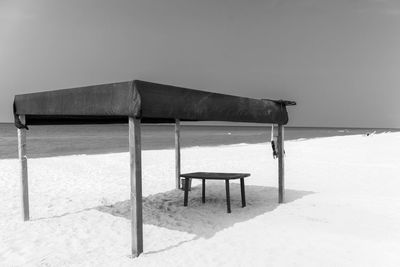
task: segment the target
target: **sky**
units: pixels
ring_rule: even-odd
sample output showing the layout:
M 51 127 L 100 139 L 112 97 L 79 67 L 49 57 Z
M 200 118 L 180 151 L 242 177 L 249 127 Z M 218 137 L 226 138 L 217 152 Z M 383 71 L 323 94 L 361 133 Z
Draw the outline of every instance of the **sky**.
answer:
M 18 94 L 137 79 L 255 98 L 285 99 L 297 101 L 298 106 L 289 108 L 290 126 L 331 127 L 361 127 L 400 128 L 400 53 L 400 1 L 394 0 L 182 0 L 38 0 L 32 1 L 0 0 L 0 122 L 12 122 L 12 104 L 14 95 Z

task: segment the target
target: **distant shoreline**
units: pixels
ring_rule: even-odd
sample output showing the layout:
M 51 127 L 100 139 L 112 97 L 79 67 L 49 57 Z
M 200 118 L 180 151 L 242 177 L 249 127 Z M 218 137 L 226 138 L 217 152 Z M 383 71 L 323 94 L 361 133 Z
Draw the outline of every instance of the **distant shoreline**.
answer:
M 344 129 L 359 130 L 385 130 L 400 131 L 400 128 L 380 127 L 347 127 L 339 126 L 341 127 L 329 126 L 285 126 L 285 128 L 298 129 L 325 129 L 330 130 L 341 129 L 346 130 Z M 186 126 L 212 127 L 250 127 L 257 128 L 266 127 L 270 127 L 270 124 L 257 124 L 235 123 L 229 124 L 223 121 L 222 124 L 216 124 L 218 123 L 212 124 L 213 123 L 207 124 L 200 124 L 193 122 L 181 122 L 181 125 Z M 172 123 L 145 123 L 142 125 L 159 126 L 173 125 Z M 0 122 L 0 125 L 13 125 L 15 122 Z M 106 125 L 108 124 L 77 124 L 79 125 Z M 118 124 L 113 125 L 128 125 L 126 124 L 116 123 Z M 74 126 L 72 125 L 56 125 L 59 126 Z M 36 127 L 41 125 L 35 125 Z M 45 126 L 50 126 L 48 125 L 42 125 Z
M 29 157 L 34 158 L 40 157 L 85 154 L 97 154 L 127 152 L 128 146 L 128 124 L 97 124 L 83 125 L 57 125 L 31 126 L 27 136 L 28 140 L 27 144 Z M 263 143 L 269 148 L 271 125 L 254 126 L 250 125 L 183 125 L 181 129 L 181 148 L 244 144 L 258 144 Z M 285 130 L 285 141 L 298 140 L 303 141 L 309 139 L 342 136 L 361 135 L 368 136 L 390 132 L 399 132 L 399 129 L 379 128 L 351 128 L 297 127 L 287 126 Z M 174 149 L 174 124 L 144 124 L 141 129 L 142 145 L 142 150 Z M 11 123 L 2 123 L 0 127 L 0 159 L 17 158 L 17 132 L 15 126 Z

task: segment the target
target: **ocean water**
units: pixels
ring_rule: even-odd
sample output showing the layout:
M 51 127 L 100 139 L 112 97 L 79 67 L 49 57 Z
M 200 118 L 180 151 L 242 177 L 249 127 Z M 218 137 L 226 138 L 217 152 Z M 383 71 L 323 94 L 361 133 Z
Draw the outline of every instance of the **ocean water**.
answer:
M 82 154 L 97 154 L 121 152 L 128 152 L 128 126 L 124 124 L 110 124 L 108 125 L 74 125 L 40 126 L 31 126 L 27 136 L 27 145 L 29 158 Z M 205 126 L 181 125 L 181 147 L 210 146 L 245 143 L 253 144 L 258 143 L 265 143 L 270 141 L 270 126 Z M 400 130 L 390 129 L 356 129 L 334 128 L 311 128 L 285 127 L 285 140 L 306 139 L 359 134 L 391 132 Z M 146 150 L 163 149 L 170 149 L 174 147 L 174 125 L 142 125 L 142 149 Z M 17 131 L 14 125 L 2 123 L 0 127 L 0 159 L 17 158 Z

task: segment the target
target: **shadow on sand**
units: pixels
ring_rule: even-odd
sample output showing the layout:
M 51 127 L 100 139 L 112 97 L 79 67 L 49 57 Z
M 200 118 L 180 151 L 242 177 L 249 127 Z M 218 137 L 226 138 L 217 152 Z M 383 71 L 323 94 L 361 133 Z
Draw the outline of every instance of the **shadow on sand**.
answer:
M 232 213 L 228 214 L 226 210 L 225 188 L 224 183 L 209 181 L 206 187 L 206 203 L 201 203 L 201 186 L 197 186 L 193 187 L 189 194 L 189 202 L 187 207 L 183 207 L 183 191 L 176 189 L 148 196 L 143 198 L 143 218 L 144 224 L 152 225 L 172 230 L 188 233 L 194 235 L 193 237 L 159 249 L 151 251 L 147 251 L 143 254 L 150 254 L 157 253 L 171 249 L 200 238 L 210 238 L 220 231 L 230 227 L 237 223 L 244 222 L 277 209 L 282 204 L 278 204 L 278 189 L 274 187 L 269 187 L 250 185 L 246 185 L 246 198 L 247 206 L 243 208 L 241 206 L 240 185 L 236 183 L 230 183 L 231 193 L 231 205 Z M 94 207 L 49 217 L 37 218 L 31 220 L 36 221 L 45 219 L 58 218 L 95 209 L 99 211 L 130 220 L 130 200 L 126 200 L 109 205 Z M 285 189 L 285 203 L 290 203 L 315 192 Z
M 230 227 L 237 223 L 243 222 L 263 214 L 270 212 L 279 207 L 277 200 L 277 188 L 249 185 L 246 186 L 246 195 L 247 207 L 241 208 L 240 188 L 239 184 L 231 183 L 231 201 L 232 213 L 228 214 L 226 211 L 225 192 L 224 184 L 209 182 L 206 188 L 206 203 L 201 203 L 201 186 L 193 187 L 189 194 L 189 202 L 188 207 L 183 207 L 183 191 L 179 190 L 173 190 L 153 195 L 143 198 L 143 216 L 144 224 L 148 224 L 173 230 L 190 233 L 195 235 L 193 238 L 159 250 L 145 253 L 155 253 L 172 248 L 199 238 L 210 238 L 220 231 Z M 126 200 L 112 205 L 102 206 L 95 208 L 99 211 L 122 217 L 130 220 L 130 201 Z M 308 191 L 288 190 L 285 191 L 286 203 L 292 202 L 314 192 Z

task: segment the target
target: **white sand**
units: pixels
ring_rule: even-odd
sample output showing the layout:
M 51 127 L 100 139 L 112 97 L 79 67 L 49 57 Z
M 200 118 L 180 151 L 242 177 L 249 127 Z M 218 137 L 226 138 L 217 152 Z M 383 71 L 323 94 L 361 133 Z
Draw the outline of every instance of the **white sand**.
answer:
M 400 133 L 389 133 L 369 136 L 345 136 L 286 142 L 286 204 L 277 205 L 277 161 L 272 159 L 269 144 L 243 145 L 182 149 L 183 172 L 207 171 L 249 172 L 253 175 L 246 180 L 247 208 L 241 208 L 238 183 L 231 186 L 232 214 L 226 214 L 224 183 L 220 182 L 208 182 L 206 192 L 206 204 L 201 204 L 201 191 L 197 182 L 189 196 L 189 207 L 183 207 L 183 191 L 174 190 L 174 150 L 143 151 L 144 235 L 144 253 L 138 258 L 130 259 L 130 227 L 128 203 L 129 194 L 128 153 L 29 159 L 29 174 L 31 222 L 21 222 L 20 191 L 17 159 L 0 160 L 0 266 L 32 265 L 37 266 L 262 266 L 400 266 Z

